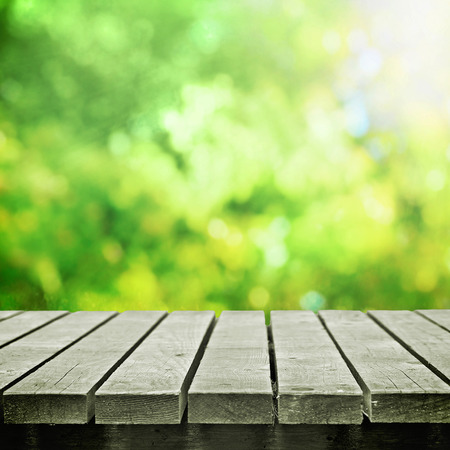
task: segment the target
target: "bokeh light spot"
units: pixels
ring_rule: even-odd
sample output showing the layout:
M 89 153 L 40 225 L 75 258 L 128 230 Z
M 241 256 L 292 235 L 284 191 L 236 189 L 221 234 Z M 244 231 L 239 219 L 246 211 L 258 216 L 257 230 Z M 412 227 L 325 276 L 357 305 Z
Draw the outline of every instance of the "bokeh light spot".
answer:
M 309 291 L 303 296 L 301 298 L 299 302 L 300 307 L 304 310 L 311 310 L 315 312 L 319 311 L 321 309 L 325 309 L 327 302 L 324 296 L 320 293 L 316 291 Z
M 216 218 L 210 220 L 208 224 L 208 234 L 215 239 L 225 239 L 228 235 L 228 228 L 226 224 L 223 220 Z
M 433 191 L 439 191 L 443 189 L 446 183 L 446 177 L 444 173 L 440 170 L 438 169 L 433 169 L 427 173 L 426 180 L 426 184 L 429 189 Z

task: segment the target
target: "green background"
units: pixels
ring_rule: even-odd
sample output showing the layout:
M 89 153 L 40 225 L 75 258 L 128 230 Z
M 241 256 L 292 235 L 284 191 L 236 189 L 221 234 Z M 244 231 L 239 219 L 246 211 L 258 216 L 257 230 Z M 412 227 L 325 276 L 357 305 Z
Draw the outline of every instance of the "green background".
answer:
M 184 1 L 2 0 L 0 8 L 0 309 L 215 309 L 374 309 L 449 308 L 450 237 L 449 232 L 450 89 L 448 3 L 420 2 L 420 8 L 387 2 L 266 0 L 217 1 L 195 0 Z

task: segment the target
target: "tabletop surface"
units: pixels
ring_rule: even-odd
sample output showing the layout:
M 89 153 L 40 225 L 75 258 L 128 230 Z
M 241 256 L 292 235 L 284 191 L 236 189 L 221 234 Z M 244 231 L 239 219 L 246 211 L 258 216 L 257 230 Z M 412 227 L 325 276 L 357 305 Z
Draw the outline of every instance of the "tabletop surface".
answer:
M 200 424 L 360 424 L 364 415 L 373 423 L 450 423 L 450 310 L 386 311 L 326 311 L 271 311 L 269 327 L 262 311 L 224 311 L 218 319 L 212 311 L 128 311 L 121 313 L 102 311 L 0 311 L 0 420 L 7 424 L 34 423 L 78 424 L 89 422 L 99 424 L 177 424 L 183 421 Z

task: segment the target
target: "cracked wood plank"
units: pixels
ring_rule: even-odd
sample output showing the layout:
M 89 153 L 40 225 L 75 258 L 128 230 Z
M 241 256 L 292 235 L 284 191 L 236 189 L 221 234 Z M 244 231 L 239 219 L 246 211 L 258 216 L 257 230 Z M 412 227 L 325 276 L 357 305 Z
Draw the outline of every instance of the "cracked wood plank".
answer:
M 68 311 L 29 311 L 0 322 L 0 348 L 34 331 L 51 322 L 68 314 Z
M 278 423 L 295 424 L 342 424 L 361 423 L 363 418 L 362 411 L 363 396 L 362 391 L 336 347 L 316 315 L 310 311 L 271 311 L 271 327 L 273 339 L 278 389 Z
M 0 312 L 0 321 L 7 319 L 20 314 L 23 311 L 7 310 L 3 310 L 1 311 Z
M 0 349 L 0 393 L 24 377 L 28 373 L 59 353 L 72 343 L 78 340 L 116 314 L 113 312 L 76 312 L 65 316 L 58 320 L 53 322 L 42 328 L 27 335 L 5 347 Z M 3 417 L 2 402 L 0 400 L 0 417 Z
M 260 311 L 224 311 L 217 322 L 188 393 L 188 421 L 194 423 L 250 424 L 255 423 L 269 424 L 273 422 L 273 395 L 270 376 L 270 369 L 267 334 L 264 313 Z
M 153 333 L 149 335 L 127 359 L 111 376 L 96 393 L 96 423 L 105 424 L 171 424 L 180 423 L 187 403 L 187 392 L 204 350 L 205 343 L 214 324 L 215 314 L 211 311 L 179 311 L 171 313 Z
M 150 332 L 167 313 L 160 311 L 127 311 L 114 318 L 62 353 L 9 389 L 3 394 L 5 423 L 87 423 L 94 416 L 94 395 L 96 390 Z
M 398 423 L 405 422 L 423 422 L 446 423 L 450 422 L 450 387 L 404 348 L 376 323 L 360 311 L 345 311 L 330 310 L 318 312 L 319 314 L 363 390 L 364 396 L 364 412 L 372 422 Z
M 450 385 L 450 333 L 423 317 L 410 311 L 381 311 L 369 311 L 368 313 L 377 323 L 397 340 L 409 351 L 428 367 Z
M 425 317 L 431 321 L 437 324 L 446 330 L 450 332 L 450 309 L 432 309 L 430 310 L 416 310 L 415 312 Z

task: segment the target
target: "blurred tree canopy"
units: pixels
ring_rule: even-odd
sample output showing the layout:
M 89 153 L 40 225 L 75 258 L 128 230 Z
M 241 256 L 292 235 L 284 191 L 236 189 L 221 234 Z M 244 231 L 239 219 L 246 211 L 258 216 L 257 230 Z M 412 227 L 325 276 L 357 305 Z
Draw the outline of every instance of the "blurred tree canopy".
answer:
M 392 21 L 406 9 L 381 0 L 377 6 L 351 0 L 303 2 L 295 0 L 172 0 L 168 2 L 135 0 L 0 0 L 0 308 L 5 309 L 221 309 L 449 308 L 450 235 L 449 184 L 450 138 L 449 33 L 445 18 L 450 8 L 442 1 L 434 11 L 425 5 L 402 27 Z

